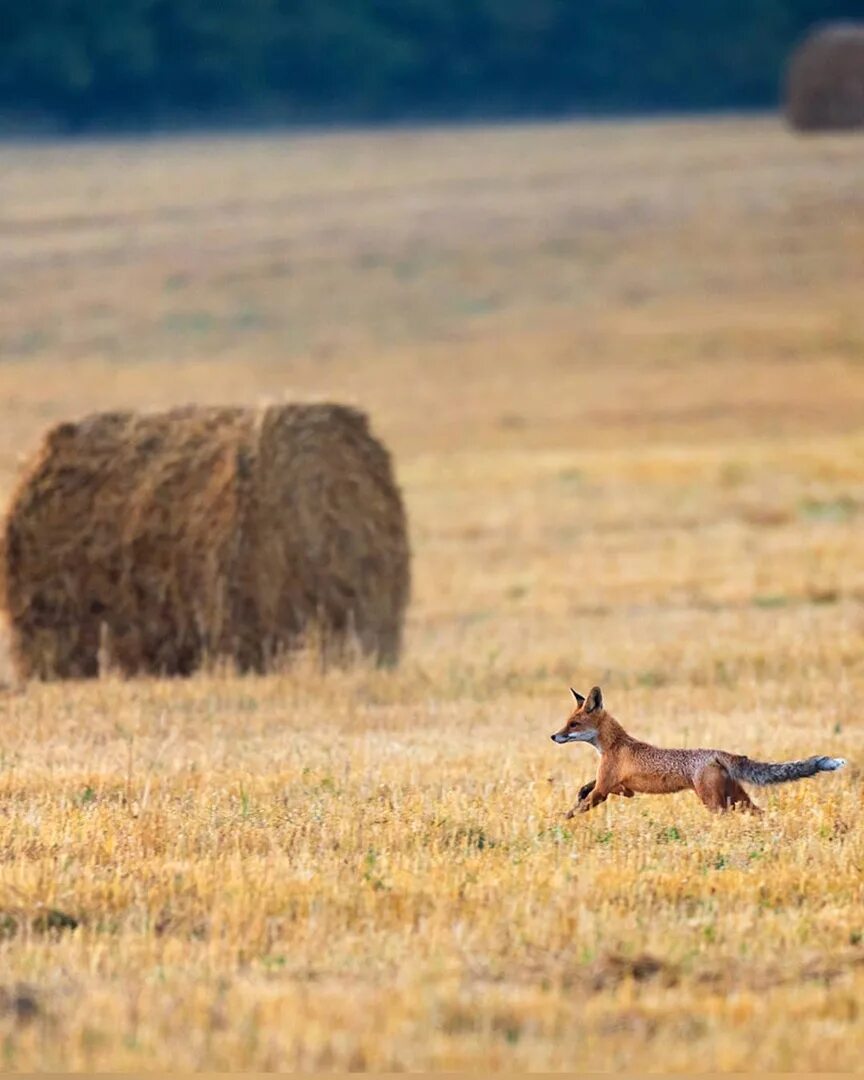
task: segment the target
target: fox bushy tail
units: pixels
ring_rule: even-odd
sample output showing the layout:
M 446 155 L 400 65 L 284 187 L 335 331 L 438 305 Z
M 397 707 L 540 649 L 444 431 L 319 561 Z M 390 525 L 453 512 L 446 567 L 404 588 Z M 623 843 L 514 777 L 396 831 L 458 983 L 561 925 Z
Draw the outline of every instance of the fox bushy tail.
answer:
M 723 763 L 733 779 L 758 786 L 762 786 L 793 781 L 813 776 L 820 772 L 832 772 L 846 765 L 846 759 L 823 756 L 814 756 L 804 760 L 781 763 L 765 763 L 753 761 L 746 757 L 735 757 Z

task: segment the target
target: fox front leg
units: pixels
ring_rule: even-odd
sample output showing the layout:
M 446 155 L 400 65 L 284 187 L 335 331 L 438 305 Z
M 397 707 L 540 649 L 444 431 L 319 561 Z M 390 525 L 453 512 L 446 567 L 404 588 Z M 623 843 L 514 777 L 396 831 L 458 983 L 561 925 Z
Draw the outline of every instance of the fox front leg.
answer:
M 608 793 L 604 793 L 597 790 L 596 786 L 596 782 L 592 782 L 590 791 L 584 798 L 580 798 L 576 805 L 566 814 L 566 819 L 572 819 L 576 814 L 585 813 L 604 802 L 608 797 Z
M 573 807 L 565 816 L 568 819 L 572 818 L 576 813 L 580 812 L 580 807 L 583 802 L 593 791 L 596 785 L 596 779 L 586 783 L 580 788 L 577 796 L 577 800 Z
M 579 803 L 577 809 L 579 813 L 585 813 L 605 802 L 608 797 L 608 793 L 600 791 L 595 786 L 594 790 L 583 800 Z

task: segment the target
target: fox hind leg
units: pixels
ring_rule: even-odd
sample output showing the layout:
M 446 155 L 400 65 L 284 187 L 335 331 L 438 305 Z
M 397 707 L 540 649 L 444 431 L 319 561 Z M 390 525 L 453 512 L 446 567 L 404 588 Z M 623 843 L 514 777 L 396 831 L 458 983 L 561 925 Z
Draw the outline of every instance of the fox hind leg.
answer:
M 705 806 L 713 812 L 720 812 L 731 809 L 740 809 L 758 813 L 762 812 L 752 802 L 746 792 L 737 781 L 733 779 L 722 765 L 715 762 L 705 767 L 694 781 L 694 789 Z
M 728 809 L 736 809 L 756 814 L 761 814 L 763 810 L 753 803 L 748 794 L 738 782 L 730 777 L 727 782 L 725 796 Z
M 726 787 L 729 776 L 725 769 L 717 764 L 708 764 L 698 775 L 694 781 L 694 788 L 698 796 L 706 807 L 713 812 L 719 812 L 726 809 Z

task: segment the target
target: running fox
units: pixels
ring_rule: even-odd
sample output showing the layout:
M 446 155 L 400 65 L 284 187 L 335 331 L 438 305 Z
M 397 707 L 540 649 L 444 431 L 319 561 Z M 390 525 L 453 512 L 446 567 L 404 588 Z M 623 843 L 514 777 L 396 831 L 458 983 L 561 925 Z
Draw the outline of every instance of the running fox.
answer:
M 755 762 L 744 756 L 711 749 L 664 749 L 636 740 L 605 710 L 601 689 L 595 686 L 586 698 L 571 688 L 577 705 L 560 731 L 550 736 L 555 743 L 589 742 L 600 754 L 597 778 L 582 787 L 576 805 L 567 813 L 567 819 L 590 810 L 605 801 L 611 793 L 631 798 L 636 793 L 659 794 L 693 789 L 708 809 L 714 811 L 738 808 L 760 813 L 743 788 L 741 782 L 761 786 L 801 779 L 825 771 L 834 771 L 847 764 L 844 758 L 816 756 L 800 761 L 776 764 Z

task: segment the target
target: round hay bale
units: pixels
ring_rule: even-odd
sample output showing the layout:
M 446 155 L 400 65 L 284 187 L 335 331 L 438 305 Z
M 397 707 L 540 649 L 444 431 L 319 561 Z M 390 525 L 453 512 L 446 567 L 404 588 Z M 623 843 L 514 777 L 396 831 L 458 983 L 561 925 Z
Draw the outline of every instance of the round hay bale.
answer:
M 800 131 L 838 130 L 864 127 L 864 23 L 842 22 L 822 25 L 811 32 L 793 52 L 786 71 L 785 104 L 786 117 L 791 126 Z
M 344 659 L 351 643 L 383 665 L 397 662 L 410 586 L 410 555 L 404 509 L 387 450 L 371 435 L 365 415 L 342 405 L 277 405 L 262 410 L 190 407 L 160 414 L 108 413 L 53 427 L 25 471 L 7 513 L 2 547 L 1 597 L 10 625 L 13 660 L 20 676 L 45 679 L 94 677 L 104 665 L 123 673 L 186 675 L 208 662 L 229 662 L 242 671 L 266 671 L 314 634 L 327 661 Z

